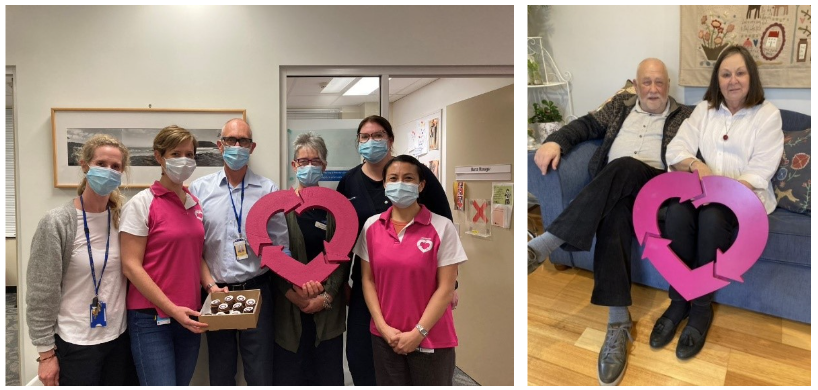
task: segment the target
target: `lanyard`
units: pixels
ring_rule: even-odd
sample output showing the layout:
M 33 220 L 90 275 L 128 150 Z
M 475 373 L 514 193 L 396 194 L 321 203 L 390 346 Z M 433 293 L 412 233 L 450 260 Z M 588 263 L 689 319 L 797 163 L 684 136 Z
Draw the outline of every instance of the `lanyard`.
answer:
M 110 210 L 110 206 L 107 207 L 108 217 L 108 237 L 106 243 L 105 255 L 103 267 L 98 284 L 95 275 L 95 270 L 91 247 L 90 241 L 90 237 L 86 214 L 84 207 L 84 203 L 82 195 L 79 196 L 82 208 L 83 214 L 84 229 L 89 257 L 92 280 L 94 285 L 95 297 L 97 297 L 107 263 L 109 254 L 110 232 L 111 223 Z
M 235 206 L 232 196 L 232 192 L 230 189 L 230 185 L 228 180 L 228 193 L 234 213 L 238 226 L 238 232 L 241 236 L 241 224 L 243 208 L 244 192 L 244 177 L 241 183 L 241 199 L 240 208 L 237 214 Z

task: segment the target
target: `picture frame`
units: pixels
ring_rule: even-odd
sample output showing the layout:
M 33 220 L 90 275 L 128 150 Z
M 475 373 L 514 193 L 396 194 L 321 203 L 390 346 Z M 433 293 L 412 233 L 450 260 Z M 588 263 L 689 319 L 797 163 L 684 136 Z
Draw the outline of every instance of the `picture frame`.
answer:
M 223 167 L 223 160 L 215 144 L 222 127 L 228 120 L 235 118 L 246 119 L 246 109 L 139 109 L 117 108 L 52 108 L 51 113 L 55 188 L 77 188 L 84 174 L 74 153 L 93 135 L 101 133 L 112 135 L 121 141 L 129 148 L 131 165 L 127 174 L 123 176 L 122 186 L 129 188 L 147 188 L 160 178 L 161 170 L 153 155 L 153 139 L 163 127 L 176 125 L 191 131 L 197 140 L 197 167 L 193 174 L 183 185 L 187 186 L 195 179 L 217 171 Z

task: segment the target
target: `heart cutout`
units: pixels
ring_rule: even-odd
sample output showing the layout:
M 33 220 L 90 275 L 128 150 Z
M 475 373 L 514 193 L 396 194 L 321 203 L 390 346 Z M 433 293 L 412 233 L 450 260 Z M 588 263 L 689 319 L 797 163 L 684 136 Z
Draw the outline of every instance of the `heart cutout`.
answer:
M 664 173 L 650 180 L 640 191 L 635 200 L 633 211 L 634 231 L 639 242 L 643 247 L 643 259 L 648 259 L 662 276 L 688 301 L 725 287 L 733 280 L 743 282 L 742 276 L 760 257 L 768 239 L 769 222 L 765 208 L 754 192 L 735 180 L 724 176 L 707 176 L 699 181 L 698 172 L 693 173 L 681 172 Z M 672 241 L 661 237 L 656 216 L 661 205 L 668 199 L 680 197 L 680 202 L 691 201 L 695 208 L 708 203 L 719 203 L 729 208 L 737 217 L 739 230 L 733 245 L 724 252 L 717 250 L 715 262 L 711 262 L 692 270 L 683 262 L 669 246 Z
M 433 246 L 433 242 L 429 239 L 427 238 L 423 238 L 419 240 L 418 239 L 417 245 L 418 249 L 422 252 L 425 253 L 431 250 Z
M 249 211 L 246 227 L 247 238 L 251 248 L 261 258 L 261 265 L 267 267 L 291 283 L 300 286 L 311 280 L 322 282 L 326 280 L 332 272 L 336 270 L 340 262 L 349 261 L 349 254 L 357 238 L 358 218 L 354 208 L 347 198 L 338 192 L 324 187 L 309 187 L 300 190 L 299 195 L 293 190 L 275 191 L 259 199 Z M 283 246 L 274 246 L 267 232 L 267 224 L 270 218 L 281 212 L 286 213 L 294 210 L 299 215 L 305 211 L 314 208 L 323 209 L 333 216 L 336 224 L 334 234 L 330 242 L 324 242 L 324 251 L 320 253 L 307 264 L 303 264 L 283 252 Z

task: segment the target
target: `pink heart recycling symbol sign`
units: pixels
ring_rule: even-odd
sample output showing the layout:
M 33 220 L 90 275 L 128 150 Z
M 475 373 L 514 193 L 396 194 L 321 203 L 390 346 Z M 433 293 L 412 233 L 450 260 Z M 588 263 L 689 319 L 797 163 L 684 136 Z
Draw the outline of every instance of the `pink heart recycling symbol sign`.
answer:
M 298 195 L 292 190 L 275 191 L 259 199 L 248 213 L 246 229 L 247 238 L 252 249 L 261 259 L 261 265 L 266 266 L 291 283 L 300 286 L 309 281 L 323 282 L 342 262 L 350 260 L 348 255 L 357 239 L 358 218 L 353 206 L 343 195 L 336 191 L 322 187 L 309 187 L 301 190 Z M 302 264 L 283 252 L 283 246 L 273 246 L 267 230 L 267 223 L 272 216 L 280 212 L 287 213 L 294 210 L 299 215 L 308 209 L 320 208 L 332 214 L 336 225 L 334 234 L 330 242 L 324 242 L 324 251 L 320 253 L 307 264 Z
M 687 300 L 691 300 L 727 286 L 731 280 L 743 282 L 742 276 L 759 258 L 765 246 L 768 237 L 769 223 L 765 208 L 754 192 L 735 180 L 724 176 L 707 176 L 699 180 L 698 173 L 672 172 L 659 175 L 651 180 L 644 186 L 636 197 L 633 212 L 634 230 L 638 241 L 643 247 L 643 259 L 648 259 L 662 276 Z M 679 202 L 691 201 L 696 208 L 709 203 L 719 203 L 731 209 L 738 221 L 738 234 L 734 243 L 724 252 L 717 250 L 716 261 L 692 270 L 686 265 L 670 247 L 671 240 L 661 237 L 657 216 L 660 207 L 667 199 L 679 197 Z

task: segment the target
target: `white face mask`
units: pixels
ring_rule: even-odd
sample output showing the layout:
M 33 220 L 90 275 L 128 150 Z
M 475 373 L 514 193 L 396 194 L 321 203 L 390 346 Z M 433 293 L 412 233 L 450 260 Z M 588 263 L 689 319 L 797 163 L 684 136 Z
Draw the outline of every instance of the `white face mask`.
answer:
M 185 157 L 181 157 L 177 158 L 169 158 L 165 160 L 165 172 L 171 181 L 177 184 L 181 184 L 190 177 L 196 168 L 196 161 L 193 159 Z

